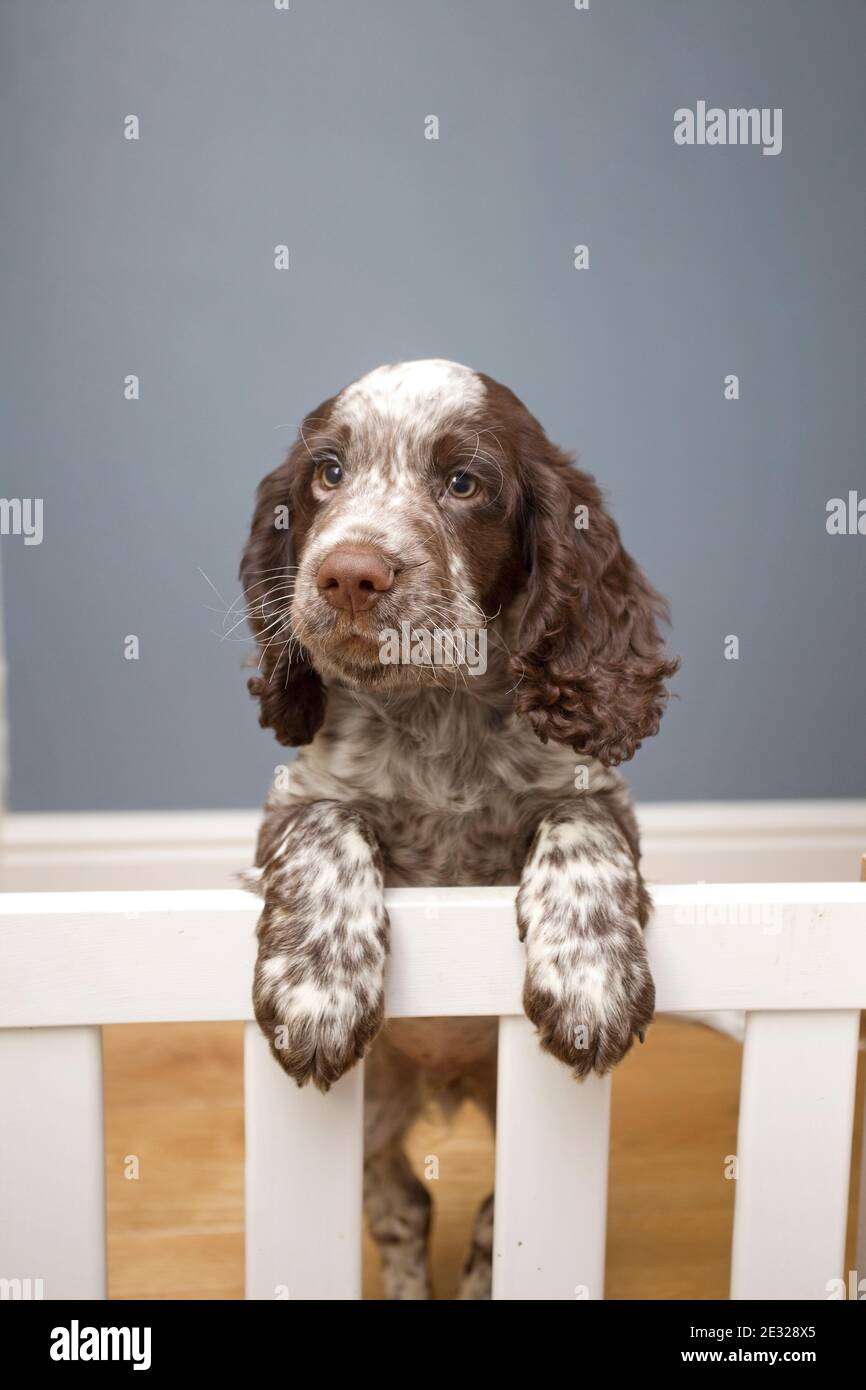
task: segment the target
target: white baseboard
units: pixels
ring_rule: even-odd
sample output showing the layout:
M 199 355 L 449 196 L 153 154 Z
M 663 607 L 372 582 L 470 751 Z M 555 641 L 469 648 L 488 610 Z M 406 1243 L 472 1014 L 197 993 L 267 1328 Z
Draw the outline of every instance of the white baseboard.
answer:
M 10 814 L 0 829 L 0 891 L 12 891 L 235 887 L 236 875 L 251 864 L 260 811 Z M 854 881 L 859 875 L 860 856 L 866 851 L 866 804 L 866 800 L 646 804 L 640 808 L 645 874 L 655 883 L 730 882 Z
M 861 857 L 866 851 L 866 799 L 824 800 L 650 804 L 637 808 L 642 829 L 644 873 L 652 882 L 848 882 L 859 878 Z

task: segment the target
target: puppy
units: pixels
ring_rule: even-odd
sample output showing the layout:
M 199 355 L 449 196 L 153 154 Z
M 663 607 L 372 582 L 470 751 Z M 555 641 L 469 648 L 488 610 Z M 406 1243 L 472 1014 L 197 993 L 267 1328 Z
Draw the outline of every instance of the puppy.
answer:
M 413 1299 L 430 1297 L 426 1247 L 430 1198 L 403 1154 L 402 1140 L 431 1086 L 452 1102 L 471 1094 L 493 1116 L 495 1103 L 496 1019 L 383 1020 L 383 974 L 390 936 L 383 892 L 389 885 L 518 885 L 517 927 L 526 947 L 525 1008 L 543 1046 L 580 1077 L 612 1068 L 652 1020 L 655 996 L 643 938 L 650 902 L 639 871 L 638 834 L 629 795 L 615 768 L 657 731 L 676 663 L 666 656 L 659 630 L 666 607 L 623 547 L 594 480 L 574 466 L 512 392 L 483 374 L 444 360 L 381 366 L 308 414 L 286 461 L 261 482 L 241 572 L 260 671 L 248 684 L 279 743 L 303 749 L 268 798 L 255 859 L 262 898 L 254 1009 L 278 1062 L 295 1080 L 327 1090 L 359 1057 L 367 1060 L 365 1199 L 370 1228 L 381 1249 L 387 1297 Z M 489 1298 L 493 1204 L 489 1198 L 479 1215 L 459 1297 Z

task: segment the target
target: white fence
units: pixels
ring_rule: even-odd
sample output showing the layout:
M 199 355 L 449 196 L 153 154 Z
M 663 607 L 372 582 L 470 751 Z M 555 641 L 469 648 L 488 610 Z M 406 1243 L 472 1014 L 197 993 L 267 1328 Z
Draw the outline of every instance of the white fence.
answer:
M 106 1283 L 100 1024 L 249 1019 L 257 900 L 238 890 L 0 893 L 0 1204 L 0 1277 L 42 1279 L 47 1298 L 104 1298 Z M 842 1278 L 860 1009 L 866 1006 L 866 883 L 749 884 L 657 886 L 648 940 L 660 1011 L 747 1010 L 741 1098 L 731 1297 L 823 1299 L 830 1279 Z M 524 955 L 514 925 L 512 889 L 401 889 L 388 894 L 393 931 L 386 1000 L 390 1016 L 497 1015 L 500 1019 L 494 1258 L 494 1298 L 559 1300 L 603 1295 L 610 1080 L 575 1083 L 564 1068 L 541 1053 L 520 1005 Z M 247 1294 L 250 1298 L 350 1299 L 361 1296 L 362 1067 L 358 1067 L 324 1097 L 287 1080 L 251 1022 L 245 1054 Z

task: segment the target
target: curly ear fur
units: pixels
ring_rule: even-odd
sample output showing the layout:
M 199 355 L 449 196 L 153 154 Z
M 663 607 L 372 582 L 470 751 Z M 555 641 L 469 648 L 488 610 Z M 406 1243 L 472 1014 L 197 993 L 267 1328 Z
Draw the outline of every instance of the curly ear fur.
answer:
M 655 592 L 621 544 L 617 526 L 603 508 L 601 494 L 592 477 L 573 467 L 568 457 L 548 442 L 534 420 L 538 438 L 525 438 L 521 457 L 524 485 L 524 532 L 529 580 L 513 666 L 521 678 L 514 697 L 517 711 L 528 719 L 542 743 L 552 738 L 612 766 L 631 758 L 643 739 L 656 734 L 668 695 L 663 682 L 675 673 L 680 662 L 667 658 L 657 624 L 668 619 L 666 602 Z M 586 530 L 575 527 L 576 507 L 586 507 Z
M 249 692 L 260 701 L 259 724 L 273 729 L 279 742 L 289 747 L 311 743 L 324 718 L 326 698 L 322 682 L 303 648 L 290 638 L 288 624 L 280 622 L 281 611 L 288 611 L 296 571 L 291 521 L 290 481 L 294 449 L 283 464 L 263 479 L 258 488 L 251 530 L 241 561 L 240 575 L 246 595 L 248 621 L 259 647 L 259 674 L 248 681 Z M 289 515 L 289 527 L 276 524 Z

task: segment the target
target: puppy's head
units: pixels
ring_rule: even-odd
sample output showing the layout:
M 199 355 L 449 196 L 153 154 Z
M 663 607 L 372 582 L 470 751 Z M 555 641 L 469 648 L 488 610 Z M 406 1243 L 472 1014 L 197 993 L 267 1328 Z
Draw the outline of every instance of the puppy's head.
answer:
M 262 481 L 241 570 L 251 626 L 259 644 L 259 674 L 249 685 L 261 703 L 261 720 L 286 745 L 309 743 L 322 721 L 326 702 L 321 676 L 363 689 L 399 689 L 443 681 L 435 662 L 387 659 L 383 653 L 412 648 L 418 633 L 451 635 L 444 649 L 459 665 L 460 641 L 484 631 L 502 612 L 517 615 L 509 656 L 516 711 L 528 719 L 541 740 L 555 739 L 614 764 L 632 756 L 642 739 L 656 732 L 666 697 L 663 682 L 677 667 L 664 656 L 658 626 L 665 607 L 624 549 L 592 478 L 574 468 L 513 393 L 491 379 L 454 363 L 433 360 L 382 367 L 358 380 L 306 417 L 287 461 Z

